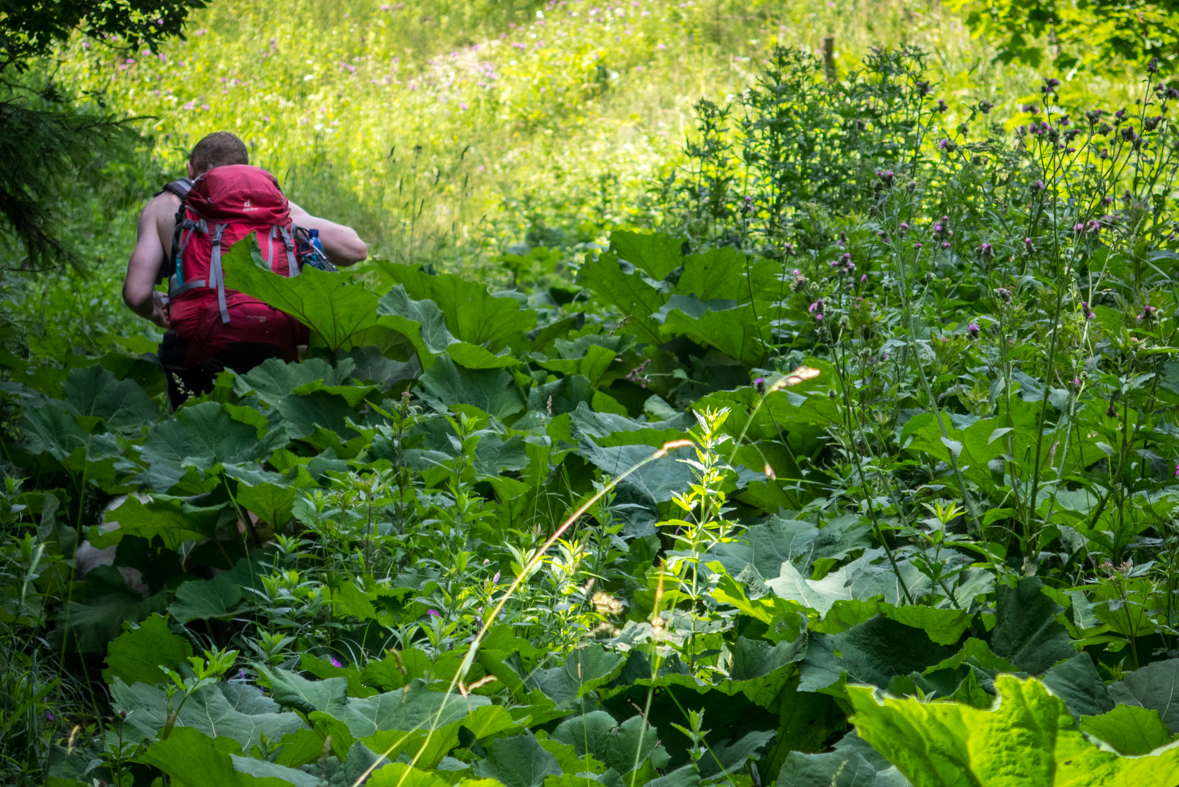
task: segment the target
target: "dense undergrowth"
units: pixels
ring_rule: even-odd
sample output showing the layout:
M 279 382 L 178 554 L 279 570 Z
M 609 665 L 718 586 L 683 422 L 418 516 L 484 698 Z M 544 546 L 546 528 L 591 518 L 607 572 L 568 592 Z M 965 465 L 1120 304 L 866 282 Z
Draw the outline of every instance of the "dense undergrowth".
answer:
M 820 62 L 785 48 L 771 51 L 753 88 L 731 104 L 702 103 L 677 175 L 648 183 L 664 232 L 613 231 L 607 248 L 572 256 L 541 244 L 504 258 L 512 287 L 501 289 L 426 265 L 376 259 L 348 273 L 275 278 L 242 242 L 224 260 L 228 284 L 292 313 L 312 327 L 313 346 L 299 365 L 270 361 L 167 416 L 151 340 L 112 335 L 106 352 L 4 353 L 5 461 L 0 731 L 6 781 L 18 784 L 414 785 L 480 787 L 858 785 L 1175 784 L 1179 779 L 1179 712 L 1171 697 L 1179 675 L 1174 407 L 1179 403 L 1176 327 L 1175 86 L 1147 69 L 1127 107 L 1083 103 L 1049 79 L 1015 111 L 997 111 L 985 95 L 951 106 L 918 49 L 870 51 L 861 72 L 828 82 Z M 113 560 L 78 576 L 99 548 Z

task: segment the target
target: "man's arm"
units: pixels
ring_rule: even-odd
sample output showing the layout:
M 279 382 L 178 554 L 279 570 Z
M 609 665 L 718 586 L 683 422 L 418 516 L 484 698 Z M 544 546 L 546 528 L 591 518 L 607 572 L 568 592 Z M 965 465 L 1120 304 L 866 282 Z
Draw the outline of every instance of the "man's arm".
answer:
M 289 205 L 292 220 L 299 227 L 307 229 L 317 229 L 325 254 L 333 264 L 343 267 L 362 261 L 367 258 L 367 246 L 352 228 L 332 222 L 328 220 L 312 216 L 291 201 Z
M 136 314 L 162 327 L 168 327 L 168 318 L 162 294 L 153 290 L 161 268 L 165 263 L 166 253 L 161 243 L 157 222 L 155 200 L 145 207 L 138 224 L 137 244 L 130 257 L 127 273 L 123 285 L 123 300 Z

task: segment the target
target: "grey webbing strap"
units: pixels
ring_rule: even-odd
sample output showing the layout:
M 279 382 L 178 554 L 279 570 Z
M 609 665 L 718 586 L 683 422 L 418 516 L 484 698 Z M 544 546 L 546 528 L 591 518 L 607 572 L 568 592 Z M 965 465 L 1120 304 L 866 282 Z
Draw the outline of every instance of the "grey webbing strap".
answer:
M 207 286 L 207 280 L 195 280 L 193 281 L 187 282 L 177 288 L 170 290 L 169 295 L 170 298 L 174 298 L 190 290 Z
M 289 227 L 280 227 L 288 258 L 288 277 L 293 277 L 297 276 L 301 273 L 295 254 L 295 243 L 294 239 L 295 227 L 293 221 Z
M 277 239 L 278 225 L 272 225 L 268 235 L 269 243 L 267 261 L 267 268 L 272 270 L 273 249 Z
M 221 224 L 215 226 L 212 238 L 212 255 L 211 260 L 209 286 L 215 286 L 222 323 L 227 324 L 231 321 L 227 308 L 224 279 L 221 257 L 221 238 L 227 224 Z

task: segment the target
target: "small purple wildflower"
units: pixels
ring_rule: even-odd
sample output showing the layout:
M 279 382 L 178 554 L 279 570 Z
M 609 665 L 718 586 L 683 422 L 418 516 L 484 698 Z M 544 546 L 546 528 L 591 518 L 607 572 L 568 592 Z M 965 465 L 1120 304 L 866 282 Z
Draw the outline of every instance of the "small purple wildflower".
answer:
M 971 322 L 967 327 L 967 331 L 971 339 L 977 338 L 980 332 L 980 328 L 978 324 Z
M 333 667 L 339 668 L 343 667 L 342 663 L 333 656 L 329 656 L 329 660 Z
M 430 608 L 427 612 L 428 616 L 437 618 L 441 618 L 441 614 L 436 610 Z

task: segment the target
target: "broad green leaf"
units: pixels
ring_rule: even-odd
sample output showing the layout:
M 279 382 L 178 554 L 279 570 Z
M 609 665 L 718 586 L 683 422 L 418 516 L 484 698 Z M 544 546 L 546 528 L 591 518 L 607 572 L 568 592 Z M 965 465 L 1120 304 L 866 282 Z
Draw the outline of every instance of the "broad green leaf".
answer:
M 1080 730 L 1109 744 L 1122 755 L 1144 755 L 1171 742 L 1172 734 L 1162 721 L 1157 710 L 1127 705 L 1118 705 L 1113 709 L 1099 716 L 1081 716 L 1078 725 Z
M 103 653 L 106 649 L 107 643 L 121 635 L 124 622 L 139 623 L 154 614 L 164 614 L 172 593 L 165 591 L 145 599 L 135 590 L 127 586 L 119 570 L 110 565 L 100 565 L 88 572 L 81 600 L 72 601 L 62 616 L 63 625 L 68 626 L 66 630 L 80 653 Z
M 175 600 L 168 608 L 169 613 L 180 623 L 187 623 L 193 620 L 205 620 L 212 619 L 227 620 L 234 616 L 243 596 L 242 590 L 236 582 L 226 575 L 220 575 L 212 580 L 192 580 L 182 583 L 176 590 Z
M 436 774 L 423 771 L 404 763 L 396 762 L 384 766 L 374 772 L 365 783 L 368 787 L 451 787 L 450 783 L 440 778 Z
M 234 389 L 241 397 L 254 393 L 266 404 L 272 407 L 276 405 L 285 397 L 305 386 L 317 384 L 332 387 L 346 385 L 351 367 L 334 367 L 321 358 L 310 358 L 299 363 L 289 363 L 279 359 L 269 359 L 245 374 L 235 377 Z
M 865 683 L 885 688 L 894 677 L 922 671 L 950 656 L 952 651 L 931 641 L 924 632 L 893 621 L 880 615 L 837 635 L 815 635 L 811 637 L 805 658 L 800 665 L 802 691 L 816 691 L 834 686 L 846 675 L 848 683 Z
M 626 661 L 624 654 L 605 650 L 601 645 L 591 645 L 573 650 L 561 666 L 537 670 L 528 677 L 525 684 L 532 688 L 538 688 L 560 707 L 567 705 L 587 692 L 612 680 L 620 673 Z
M 478 777 L 495 779 L 507 787 L 541 787 L 546 777 L 561 775 L 562 771 L 555 756 L 544 750 L 531 732 L 520 735 L 497 739 L 489 745 L 487 759 L 478 762 L 475 767 L 475 773 Z
M 650 317 L 664 305 L 666 297 L 650 284 L 640 271 L 628 266 L 632 270 L 625 270 L 615 255 L 606 253 L 588 259 L 579 272 L 578 283 L 592 290 L 596 298 L 615 307 L 629 319 L 619 329 L 635 334 L 643 342 L 659 345 L 665 341 L 660 332 L 660 325 Z
M 225 506 L 196 507 L 185 499 L 159 495 L 143 503 L 135 495 L 130 495 L 117 507 L 107 512 L 105 527 L 91 529 L 89 535 L 92 545 L 100 549 L 118 543 L 126 536 L 138 536 L 150 540 L 158 535 L 166 548 L 175 550 L 185 542 L 190 540 L 215 537 L 216 529 L 226 512 Z
M 73 415 L 80 418 L 101 421 L 111 430 L 126 432 L 137 430 L 160 417 L 159 410 L 139 385 L 130 380 L 119 380 L 109 371 L 98 364 L 88 367 L 72 369 L 62 384 L 62 398 Z
M 656 280 L 663 280 L 676 268 L 684 264 L 683 251 L 687 242 L 684 238 L 655 233 L 641 233 L 619 230 L 610 232 L 610 243 L 609 252 L 643 271 Z
M 590 380 L 582 375 L 578 374 L 561 378 L 553 382 L 535 386 L 528 393 L 528 406 L 530 410 L 545 413 L 547 418 L 573 412 L 583 405 L 587 406 L 593 401 L 594 389 Z
M 105 661 L 107 666 L 102 673 L 104 682 L 111 684 L 118 678 L 128 685 L 137 683 L 153 684 L 163 681 L 166 677 L 160 667 L 175 668 L 194 652 L 188 640 L 171 632 L 164 617 L 154 613 L 137 627 L 124 623 L 124 632 L 109 645 Z
M 695 478 L 689 465 L 676 461 L 677 457 L 673 453 L 650 462 L 629 475 L 622 483 L 646 494 L 655 502 L 668 502 L 676 495 L 686 491 Z M 599 447 L 592 439 L 586 438 L 581 441 L 579 453 L 610 477 L 616 477 L 654 455 L 657 449 L 644 445 L 628 445 L 612 447 Z
M 182 728 L 190 728 L 209 736 L 231 740 L 246 754 L 262 744 L 262 737 L 273 743 L 305 726 L 303 720 L 293 712 L 281 712 L 277 703 L 265 697 L 257 687 L 239 683 L 223 682 L 198 689 L 180 708 L 172 734 Z M 117 678 L 111 688 L 113 708 L 127 713 L 127 723 L 153 741 L 166 724 L 170 707 L 176 708 L 175 700 L 171 705 L 162 687 L 139 683 L 129 686 Z
M 517 413 L 524 408 L 524 402 L 508 372 L 497 369 L 471 370 L 460 367 L 449 356 L 440 356 L 421 376 L 419 394 L 430 405 L 439 412 L 448 412 L 451 405 L 460 404 L 471 405 L 494 417 L 502 419 Z
M 771 337 L 769 325 L 753 304 L 739 305 L 732 301 L 702 301 L 694 296 L 673 295 L 654 317 L 661 324 L 660 332 L 665 342 L 679 336 L 685 336 L 700 344 L 712 347 L 749 366 L 761 365 L 766 358 Z
M 818 617 L 826 616 L 838 600 L 851 600 L 851 592 L 844 586 L 843 577 L 838 574 L 830 575 L 823 580 L 813 580 L 806 578 L 791 562 L 787 561 L 781 564 L 778 576 L 764 583 L 778 597 L 797 603 L 816 612 Z
M 616 354 L 614 350 L 598 345 L 590 345 L 584 351 L 578 358 L 552 358 L 537 362 L 540 367 L 554 373 L 565 375 L 581 375 L 588 379 L 594 387 L 600 385 L 613 369 L 619 377 L 625 370 L 618 368 L 621 364 L 615 364 Z
M 256 429 L 233 419 L 218 402 L 208 401 L 181 408 L 173 417 L 157 422 L 148 433 L 140 457 L 148 466 L 141 478 L 158 492 L 167 492 L 183 478 L 188 467 L 207 472 L 222 463 L 251 461 L 265 456 L 285 442 L 286 436 L 279 430 L 260 440 Z
M 346 703 L 347 680 L 343 678 L 333 678 L 315 681 L 309 680 L 289 671 L 260 664 L 253 665 L 269 681 L 272 699 L 281 706 L 293 708 L 307 714 L 317 711 L 323 712 L 333 716 L 344 708 Z
M 751 387 L 709 394 L 699 399 L 692 407 L 698 412 L 708 407 L 716 408 L 727 407 L 731 412 L 723 427 L 725 432 L 735 437 L 741 435 L 750 440 L 775 440 L 784 432 L 803 424 L 825 427 L 838 425 L 840 421 L 838 405 L 828 395 L 836 378 L 833 369 L 824 361 L 807 357 L 805 364 L 820 371 L 819 375 L 783 389 L 770 391 L 764 396 Z
M 819 754 L 796 752 L 791 753 L 780 770 L 775 787 L 911 787 L 911 783 L 889 762 L 852 732 L 842 738 L 831 752 Z
M 611 715 L 603 711 L 596 711 L 588 714 L 568 719 L 560 724 L 552 734 L 552 739 L 565 744 L 573 746 L 579 759 L 585 758 L 587 754 L 620 774 L 627 774 L 640 767 L 649 757 L 656 768 L 664 768 L 669 758 L 659 745 L 658 732 L 651 726 L 645 725 L 641 716 L 634 716 L 619 726 Z
M 1151 756 L 1128 758 L 1103 750 L 1085 740 L 1061 699 L 1051 696 L 1040 681 L 1001 675 L 995 681 L 1000 696 L 994 709 L 979 709 L 955 702 L 923 702 L 916 699 L 878 699 L 870 687 L 848 686 L 847 692 L 856 714 L 851 718 L 861 736 L 892 763 L 917 787 L 1025 785 L 1071 785 L 1124 784 L 1139 787 L 1169 787 L 1179 781 L 1179 748 L 1166 748 Z
M 166 740 L 157 742 L 140 755 L 141 761 L 157 768 L 171 778 L 172 783 L 192 787 L 317 787 L 320 783 L 319 779 L 305 772 L 256 759 L 232 754 L 233 749 L 224 747 L 219 740 L 215 740 L 192 728 L 176 727 Z
M 691 295 L 703 299 L 730 299 L 740 303 L 755 301 L 778 301 L 789 295 L 791 285 L 782 281 L 782 264 L 766 259 L 752 261 L 743 253 L 732 247 L 723 247 L 700 254 L 694 254 L 683 259 L 683 271 L 676 284 L 674 292 L 683 295 Z
M 20 428 L 25 438 L 25 449 L 34 454 L 48 454 L 60 461 L 64 461 L 78 449 L 86 449 L 90 443 L 90 434 L 80 426 L 72 415 L 66 411 L 64 403 L 52 400 L 42 407 L 26 407 L 21 414 Z
M 1053 694 L 1063 699 L 1074 717 L 1087 716 L 1097 716 L 1113 709 L 1115 703 L 1111 700 L 1103 680 L 1094 663 L 1093 658 L 1089 653 L 1084 652 L 1051 668 L 1043 677 L 1043 682 Z
M 1108 688 L 1110 698 L 1116 703 L 1137 706 L 1158 711 L 1163 723 L 1174 733 L 1179 734 L 1179 659 L 1170 659 L 1151 663 L 1128 674 L 1119 682 L 1110 684 Z
M 353 336 L 377 324 L 377 298 L 365 285 L 353 283 L 348 273 L 328 273 L 309 267 L 300 272 L 299 276 L 291 278 L 274 274 L 261 258 L 256 239 L 251 235 L 237 243 L 222 257 L 226 286 L 257 298 L 293 317 L 309 327 L 330 350 L 351 348 Z
M 948 646 L 956 644 L 970 625 L 973 617 L 964 610 L 936 608 L 922 605 L 895 605 L 879 600 L 864 601 L 853 599 L 836 601 L 831 610 L 820 623 L 812 627 L 813 631 L 832 634 L 839 633 L 867 620 L 877 614 L 882 614 L 889 619 L 923 631 L 935 643 Z
M 346 424 L 346 419 L 358 417 L 356 411 L 345 398 L 321 390 L 307 395 L 289 395 L 283 398 L 278 407 L 285 421 L 285 427 L 290 437 L 296 439 L 307 439 L 316 434 L 318 427 L 334 433 L 344 442 L 359 436 L 357 432 Z M 330 446 L 318 446 L 324 448 Z
M 1054 617 L 1064 609 L 1042 592 L 1042 582 L 1036 577 L 1024 577 L 1014 589 L 1003 584 L 997 588 L 997 619 L 990 643 L 992 651 L 997 655 L 1007 659 L 1029 674 L 1042 675 L 1058 662 L 1073 658 L 1076 654 L 1065 627 Z
M 414 266 L 381 263 L 382 270 L 394 281 L 402 285 L 411 298 L 421 301 L 430 300 L 441 310 L 450 333 L 458 340 L 474 345 L 480 345 L 495 353 L 508 345 L 509 341 L 534 327 L 538 316 L 532 310 L 522 310 L 514 299 L 493 296 L 483 284 L 452 274 L 429 275 Z
M 443 313 L 432 300 L 412 301 L 402 285 L 396 284 L 381 299 L 378 306 L 378 323 L 407 337 L 416 351 L 421 368 L 428 368 L 433 364 L 434 356 L 446 352 L 449 347 L 459 342 L 448 330 Z
M 366 738 L 380 731 L 394 730 L 411 731 L 450 724 L 460 720 L 473 711 L 490 704 L 490 699 L 477 695 L 463 696 L 457 693 L 448 694 L 428 689 L 424 681 L 415 680 L 401 689 L 364 698 L 349 698 L 342 703 L 319 709 L 344 723 L 355 738 Z
M 461 697 L 451 701 L 457 707 L 462 706 L 463 712 L 448 713 L 447 717 L 455 720 L 435 726 L 432 719 L 411 730 L 381 730 L 365 738 L 364 743 L 374 750 L 389 753 L 389 757 L 397 757 L 403 753 L 418 757 L 418 767 L 428 768 L 435 766 L 446 754 L 466 741 L 473 739 L 477 741 L 519 731 L 522 724 L 505 707 L 483 703 L 469 706 Z
M 702 778 L 715 778 L 733 773 L 744 768 L 748 760 L 755 757 L 775 736 L 775 731 L 750 732 L 737 741 L 720 740 L 712 742 L 698 764 Z

